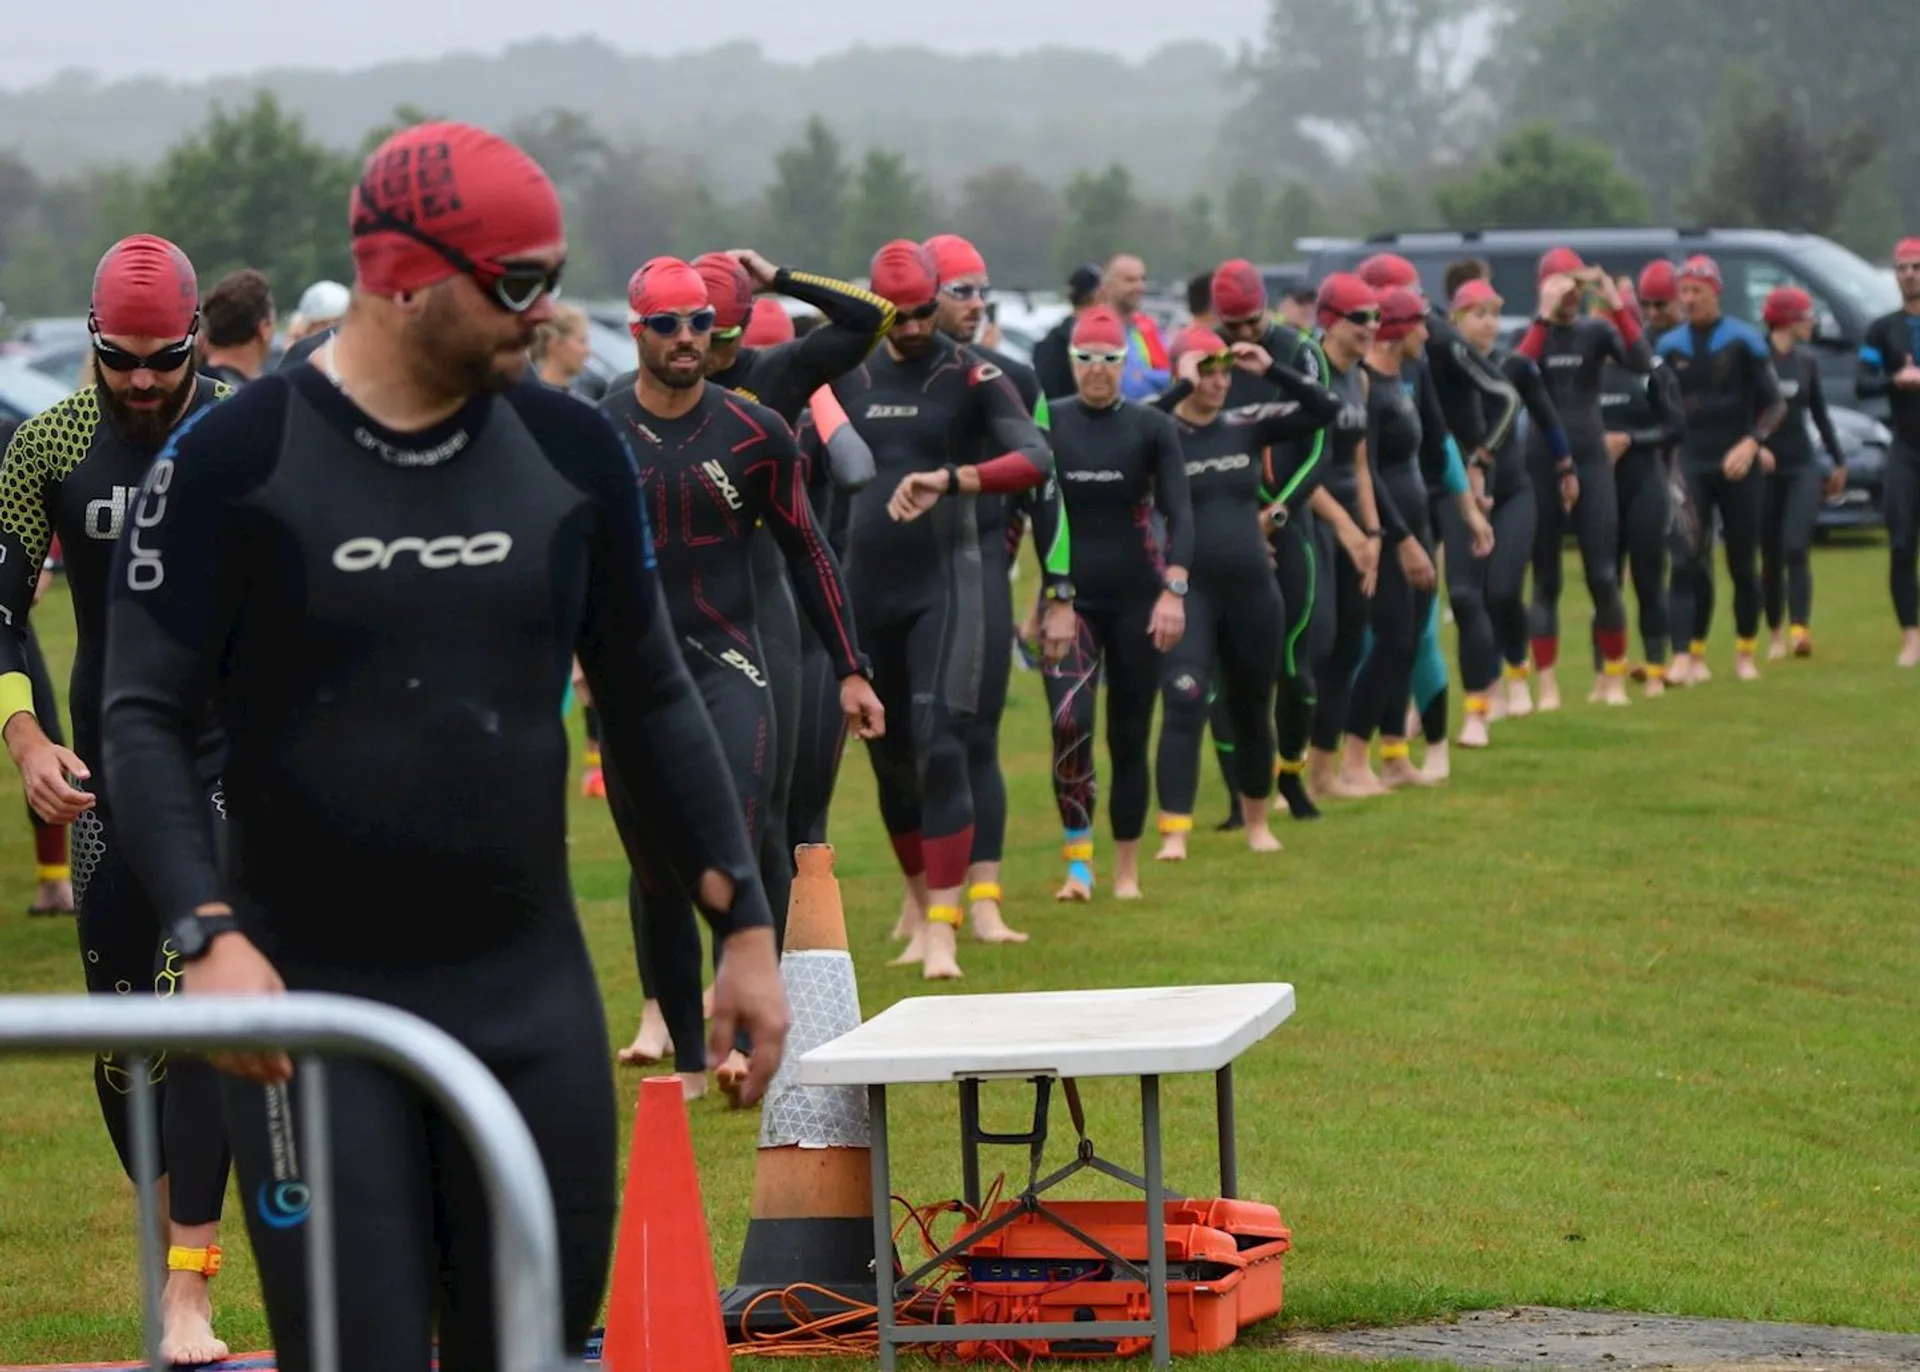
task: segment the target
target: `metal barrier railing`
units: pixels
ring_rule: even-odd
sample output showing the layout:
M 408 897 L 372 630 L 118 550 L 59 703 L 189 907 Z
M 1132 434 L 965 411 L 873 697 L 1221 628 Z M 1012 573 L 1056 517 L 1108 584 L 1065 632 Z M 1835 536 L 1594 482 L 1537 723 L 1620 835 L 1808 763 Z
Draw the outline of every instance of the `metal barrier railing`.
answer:
M 127 1069 L 138 1192 L 145 1341 L 150 1368 L 161 1368 L 159 1304 L 165 1236 L 154 1183 L 159 1138 L 149 1059 L 154 1051 L 218 1052 L 278 1050 L 293 1054 L 302 1094 L 298 1146 L 307 1159 L 310 1356 L 314 1372 L 339 1372 L 328 1113 L 323 1053 L 376 1061 L 416 1083 L 453 1120 L 474 1157 L 490 1209 L 493 1239 L 498 1365 L 502 1372 L 554 1372 L 567 1365 L 562 1338 L 557 1226 L 544 1169 L 530 1132 L 505 1089 L 473 1055 L 449 1035 L 418 1017 L 381 1004 L 336 995 L 293 993 L 274 997 L 149 998 L 88 996 L 0 996 L 0 1055 L 65 1051 L 113 1052 Z

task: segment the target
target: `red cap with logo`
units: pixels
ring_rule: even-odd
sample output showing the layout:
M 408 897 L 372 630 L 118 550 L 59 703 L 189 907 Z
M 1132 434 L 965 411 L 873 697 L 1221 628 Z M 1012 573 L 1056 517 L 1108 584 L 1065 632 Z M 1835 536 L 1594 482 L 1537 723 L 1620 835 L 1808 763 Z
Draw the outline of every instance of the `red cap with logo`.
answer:
M 1813 314 L 1813 302 L 1809 293 L 1797 286 L 1783 285 L 1771 290 L 1763 303 L 1762 319 L 1770 327 L 1783 327 L 1811 318 Z
M 715 327 L 721 330 L 743 327 L 752 314 L 755 303 L 755 291 L 753 279 L 744 266 L 724 253 L 714 252 L 702 255 L 691 264 L 705 283 L 709 302 L 716 312 Z
M 752 313 L 745 327 L 743 342 L 745 346 L 760 348 L 772 347 L 792 340 L 797 334 L 791 317 L 779 301 L 770 296 L 761 296 L 754 301 Z
M 683 313 L 707 307 L 710 301 L 706 284 L 700 273 L 681 259 L 664 256 L 649 260 L 630 277 L 628 292 L 630 326 L 637 329 L 645 317 L 658 313 Z
M 988 275 L 987 265 L 978 250 L 965 238 L 952 234 L 941 234 L 928 239 L 923 245 L 933 258 L 940 284 L 944 284 L 962 277 Z
M 1722 275 L 1716 261 L 1708 255 L 1696 254 L 1686 259 L 1678 273 L 1678 280 L 1696 280 L 1706 283 L 1717 295 L 1723 291 Z
M 1201 326 L 1189 325 L 1178 333 L 1168 348 L 1169 362 L 1176 362 L 1187 353 L 1199 353 L 1203 358 L 1216 356 L 1228 352 L 1228 345 L 1216 332 Z
M 174 341 L 185 338 L 198 314 L 199 298 L 196 273 L 186 254 L 172 242 L 151 234 L 137 234 L 121 240 L 108 249 L 97 265 L 92 287 L 91 304 L 94 324 L 101 335 Z
M 382 295 L 417 292 L 459 274 L 462 268 L 416 233 L 483 267 L 564 241 L 561 203 L 551 180 L 534 160 L 513 143 L 474 125 L 436 121 L 396 132 L 369 156 L 350 199 L 350 221 L 358 287 Z
M 906 239 L 898 239 L 885 244 L 873 257 L 870 268 L 871 290 L 898 309 L 915 310 L 930 304 L 934 300 L 939 284 L 939 270 L 933 256 L 922 244 Z
M 1211 296 L 1215 313 L 1224 321 L 1240 321 L 1260 318 L 1266 313 L 1268 301 L 1264 278 L 1250 262 L 1243 259 L 1234 259 L 1223 263 L 1216 271 L 1211 281 Z
M 1537 279 L 1543 282 L 1551 275 L 1569 275 L 1582 271 L 1586 265 L 1577 253 L 1566 247 L 1555 247 L 1542 255 L 1538 265 Z
M 1350 273 L 1333 273 L 1322 282 L 1316 298 L 1316 312 L 1321 326 L 1328 326 L 1354 312 L 1374 308 L 1380 303 L 1375 290 L 1358 276 Z
M 1449 306 L 1451 313 L 1457 315 L 1488 303 L 1499 306 L 1505 303 L 1491 282 L 1484 279 L 1475 278 L 1465 282 L 1455 291 Z

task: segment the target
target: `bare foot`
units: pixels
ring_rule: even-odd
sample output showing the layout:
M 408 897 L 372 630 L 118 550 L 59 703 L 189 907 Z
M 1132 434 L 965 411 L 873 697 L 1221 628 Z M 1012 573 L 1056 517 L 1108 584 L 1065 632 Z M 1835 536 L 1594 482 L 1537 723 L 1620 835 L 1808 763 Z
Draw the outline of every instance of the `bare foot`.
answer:
M 1788 648 L 1784 635 L 1777 631 L 1772 634 L 1767 653 L 1767 657 L 1769 661 L 1785 660 L 1788 655 Z
M 1685 653 L 1680 653 L 1675 655 L 1666 672 L 1666 680 L 1671 686 L 1682 687 L 1690 685 L 1693 679 L 1694 663 L 1690 655 Z
M 1490 742 L 1490 733 L 1488 725 L 1488 717 L 1486 713 L 1470 711 L 1464 720 L 1457 741 L 1460 747 L 1474 749 L 1489 747 Z
M 1116 899 L 1127 900 L 1141 899 L 1142 891 L 1137 873 L 1116 874 L 1113 885 L 1113 894 Z
M 74 901 L 71 882 L 67 880 L 57 880 L 39 883 L 33 903 L 28 909 L 31 915 L 62 915 L 75 913 Z
M 647 1000 L 644 1004 L 641 1020 L 633 1043 L 618 1052 L 618 1059 L 624 1066 L 651 1066 L 663 1061 L 673 1048 L 672 1041 L 659 1004 L 657 1000 Z
M 1445 783 L 1450 777 L 1450 750 L 1446 742 L 1428 745 L 1420 770 L 1421 775 L 1434 784 Z
M 1541 713 L 1558 711 L 1561 707 L 1561 696 L 1554 670 L 1549 669 L 1539 672 L 1540 685 L 1535 707 Z
M 1246 834 L 1248 850 L 1258 853 L 1278 852 L 1283 850 L 1282 842 L 1263 824 L 1249 827 Z
M 1813 649 L 1810 633 L 1803 627 L 1795 629 L 1792 635 L 1792 655 L 1796 658 L 1804 659 L 1812 657 Z
M 1015 943 L 1027 943 L 1030 934 L 1012 928 L 1006 923 L 998 901 L 983 900 L 972 903 L 970 911 L 970 922 L 974 939 L 979 942 L 992 944 Z
M 1326 793 L 1330 797 L 1348 799 L 1372 798 L 1388 794 L 1388 789 L 1369 768 L 1363 766 L 1358 768 L 1342 768 L 1330 781 Z
M 202 1365 L 222 1361 L 230 1356 L 229 1346 L 212 1332 L 209 1279 L 197 1272 L 174 1271 L 168 1274 L 161 1301 L 162 1335 L 159 1353 L 163 1361 L 176 1366 Z
M 1506 716 L 1515 719 L 1524 718 L 1535 712 L 1535 706 L 1528 681 L 1524 678 L 1507 682 L 1506 703 Z
M 1689 680 L 1689 685 L 1703 685 L 1713 680 L 1713 674 L 1703 658 L 1695 658 L 1692 663 Z
M 1627 706 L 1630 702 L 1626 688 L 1625 675 L 1602 675 L 1598 680 L 1589 701 L 1607 706 Z
M 1506 691 L 1496 688 L 1490 694 L 1487 718 L 1489 722 L 1498 722 L 1509 717 L 1509 708 L 1508 695 Z
M 903 896 L 900 912 L 892 936 L 896 940 L 910 939 L 914 934 L 916 923 L 924 917 L 910 886 Z
M 920 964 L 925 958 L 927 924 L 923 920 L 914 930 L 905 949 L 891 961 L 890 965 L 898 967 Z
M 954 926 L 941 922 L 929 922 L 925 935 L 925 954 L 923 966 L 924 979 L 958 979 L 963 975 L 957 960 L 957 932 Z
M 1662 675 L 1649 674 L 1643 688 L 1643 698 L 1652 699 L 1662 696 L 1666 691 L 1666 683 Z
M 677 1074 L 681 1084 L 684 1101 L 690 1102 L 703 1097 L 709 1089 L 705 1072 L 698 1073 L 682 1072 Z
M 1384 762 L 1380 767 L 1379 782 L 1385 790 L 1395 790 L 1405 786 L 1430 787 L 1437 784 L 1413 765 L 1408 758 L 1398 758 Z
M 1920 629 L 1904 629 L 1903 634 L 1903 644 L 1902 649 L 1896 661 L 1897 666 L 1903 668 L 1912 668 L 1920 664 Z
M 1055 895 L 1056 901 L 1065 902 L 1086 903 L 1091 901 L 1091 890 L 1076 878 L 1069 876 Z
M 1184 861 L 1187 856 L 1187 834 L 1183 832 L 1163 834 L 1161 845 L 1156 854 L 1156 861 L 1171 862 Z
M 1757 681 L 1760 677 L 1755 660 L 1754 654 L 1748 652 L 1736 654 L 1735 671 L 1736 679 L 1745 682 Z
M 749 1063 L 747 1057 L 737 1049 L 729 1053 L 722 1065 L 715 1072 L 716 1082 L 722 1092 L 737 1105 L 739 1092 L 743 1087 L 749 1071 Z

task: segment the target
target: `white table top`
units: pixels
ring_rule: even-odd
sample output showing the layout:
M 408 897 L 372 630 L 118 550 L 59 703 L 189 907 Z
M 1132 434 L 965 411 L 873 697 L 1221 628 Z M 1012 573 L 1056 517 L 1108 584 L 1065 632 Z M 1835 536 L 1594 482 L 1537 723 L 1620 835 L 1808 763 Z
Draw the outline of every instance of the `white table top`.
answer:
M 903 1000 L 855 1029 L 802 1055 L 796 1063 L 799 1082 L 811 1085 L 880 1085 L 952 1082 L 963 1078 L 1104 1077 L 1213 1072 L 1228 1064 L 1286 1020 L 1296 1007 L 1293 986 L 1283 983 L 1248 984 L 925 997 Z

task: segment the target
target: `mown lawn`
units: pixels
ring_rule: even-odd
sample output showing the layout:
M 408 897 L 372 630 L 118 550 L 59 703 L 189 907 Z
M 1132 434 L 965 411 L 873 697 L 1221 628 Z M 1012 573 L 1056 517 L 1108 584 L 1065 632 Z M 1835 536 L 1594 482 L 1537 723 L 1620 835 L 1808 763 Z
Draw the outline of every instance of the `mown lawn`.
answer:
M 1207 1367 L 1315 1367 L 1274 1347 L 1287 1327 L 1386 1322 L 1520 1301 L 1920 1331 L 1920 924 L 1914 832 L 1917 675 L 1897 672 L 1879 545 L 1818 552 L 1817 659 L 1773 665 L 1756 687 L 1733 682 L 1724 584 L 1711 686 L 1617 712 L 1587 708 L 1577 672 L 1564 714 L 1499 726 L 1493 751 L 1459 758 L 1448 788 L 1337 809 L 1318 825 L 1282 824 L 1286 853 L 1263 860 L 1206 831 L 1184 870 L 1148 872 L 1148 900 L 1060 910 L 1048 898 L 1059 871 L 1043 706 L 1035 676 L 1018 673 L 1004 734 L 1014 816 L 1008 849 L 1009 916 L 1035 935 L 1027 948 L 963 948 L 967 991 L 1280 979 L 1297 986 L 1299 1013 L 1240 1067 L 1243 1191 L 1279 1204 L 1296 1234 L 1283 1320 Z M 8 1363 L 136 1357 L 130 1195 L 101 1126 L 83 1062 L 0 1063 L 0 1353 Z M 866 1013 L 925 988 L 916 976 L 886 966 L 899 888 L 863 757 L 850 756 L 835 816 L 837 857 Z M 617 1040 L 624 1042 L 640 1004 L 622 895 L 625 872 L 601 804 L 574 801 L 574 870 Z M 32 854 L 23 815 L 9 803 L 0 866 L 0 990 L 77 991 L 80 979 L 71 924 L 25 918 Z M 722 1280 L 730 1278 L 748 1213 L 756 1119 L 708 1098 L 693 1110 L 703 1189 Z M 921 1202 L 958 1193 L 951 1090 L 894 1092 L 896 1189 Z M 1203 1192 L 1213 1183 L 1209 1083 L 1170 1082 L 1168 1149 L 1175 1184 Z M 234 1222 L 219 1290 L 222 1331 L 236 1349 L 265 1346 L 243 1230 Z M 1122 1160 L 1137 1157 L 1137 1107 L 1130 1083 L 1088 1085 L 1091 1135 Z M 72 632 L 63 592 L 36 616 L 62 675 Z M 1016 1087 L 988 1092 L 989 1120 L 1013 1129 L 1025 1113 Z M 1225 809 L 1209 762 L 1203 817 Z M 1585 624 L 1578 589 L 1569 589 L 1567 624 Z

